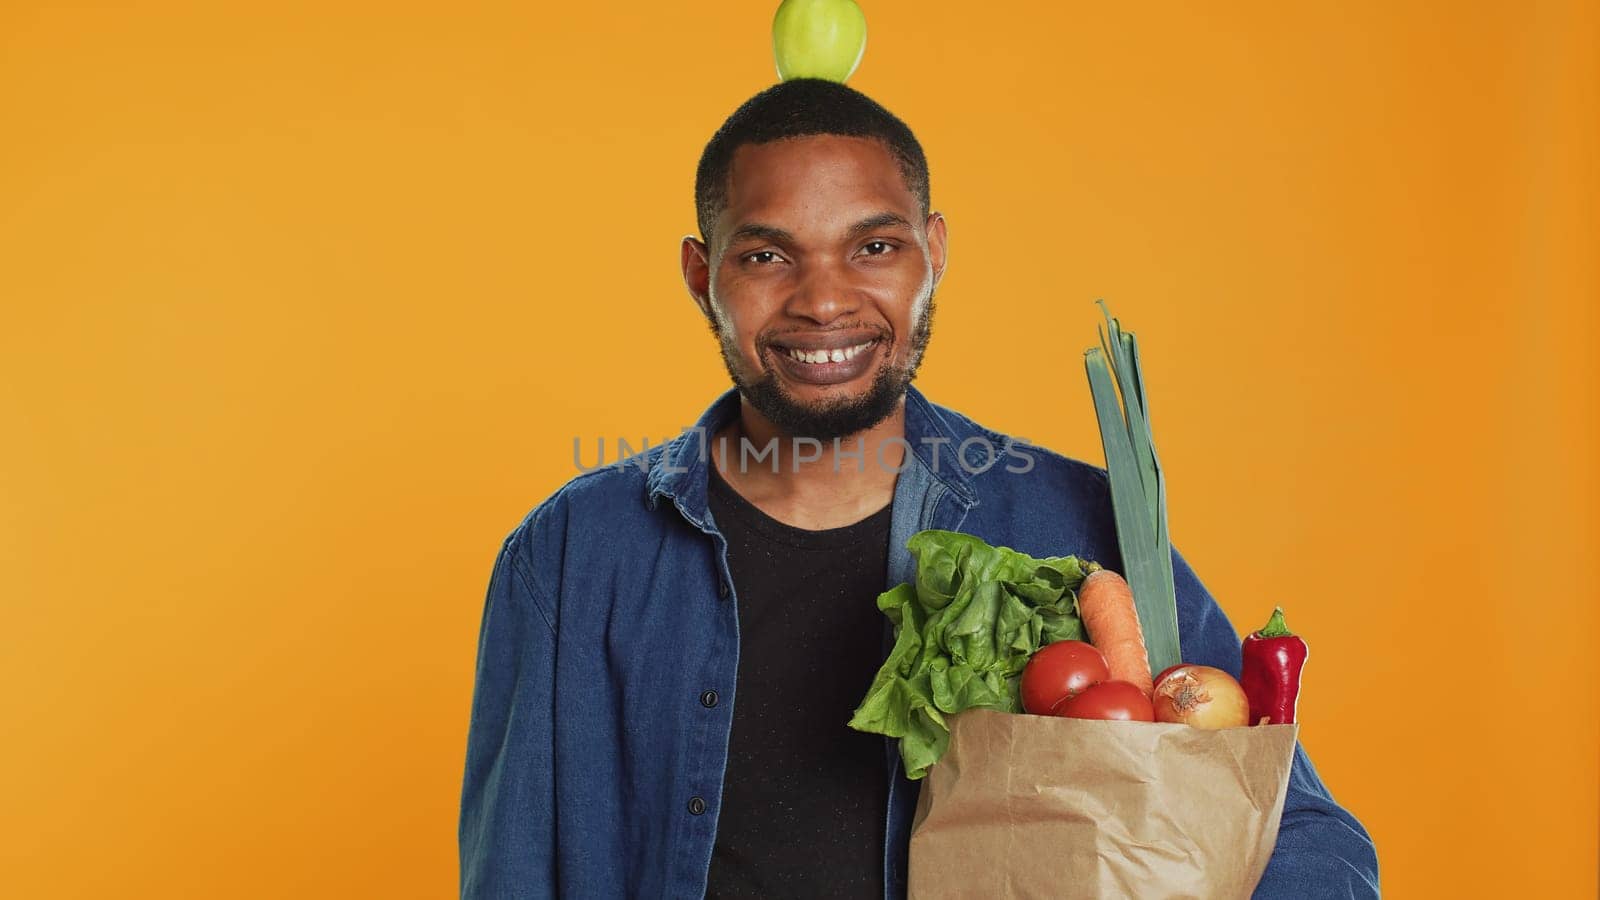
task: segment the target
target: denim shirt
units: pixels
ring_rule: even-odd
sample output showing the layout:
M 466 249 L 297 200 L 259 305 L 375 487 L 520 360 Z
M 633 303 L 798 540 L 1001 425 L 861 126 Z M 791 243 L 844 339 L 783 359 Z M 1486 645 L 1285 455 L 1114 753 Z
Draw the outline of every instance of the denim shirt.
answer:
M 632 458 L 579 475 L 530 512 L 503 542 L 492 572 L 482 619 L 459 821 L 460 887 L 463 898 L 617 897 L 682 898 L 703 897 L 716 831 L 737 684 L 738 622 L 723 538 L 707 507 L 708 438 L 739 413 L 739 395 L 729 389 L 681 436 Z M 1075 555 L 1121 570 L 1105 471 L 984 428 L 909 388 L 905 403 L 906 453 L 894 486 L 890 554 L 884 589 L 913 578 L 915 562 L 904 545 L 913 532 L 930 528 L 960 530 L 1034 556 Z M 1362 898 L 1378 896 L 1376 849 L 1361 823 L 1332 799 L 1302 748 L 1297 748 L 1275 851 L 1254 896 L 1261 898 Z M 1189 566 L 1173 552 L 1183 659 L 1240 674 L 1240 638 Z M 884 767 L 890 785 L 883 862 L 886 898 L 905 896 L 909 835 L 919 784 L 903 777 L 894 740 L 884 740 Z

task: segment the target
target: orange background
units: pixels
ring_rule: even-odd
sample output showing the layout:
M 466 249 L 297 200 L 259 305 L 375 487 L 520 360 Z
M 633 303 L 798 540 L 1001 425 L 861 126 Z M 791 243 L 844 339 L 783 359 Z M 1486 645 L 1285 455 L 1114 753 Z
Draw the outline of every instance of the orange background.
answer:
M 773 3 L 499 4 L 59 4 L 12 0 L 0 7 L 0 728 L 0 893 L 17 897 L 442 897 L 455 891 L 456 816 L 477 629 L 493 553 L 524 512 L 571 476 L 573 436 L 660 440 L 690 422 L 726 381 L 713 344 L 679 280 L 677 240 L 694 227 L 691 175 L 703 142 L 740 101 L 774 80 L 767 34 Z M 935 204 L 949 218 L 951 263 L 921 384 L 933 397 L 996 427 L 1098 462 L 1101 454 L 1081 362 L 1103 296 L 1142 340 L 1158 444 L 1169 471 L 1173 537 L 1242 630 L 1282 602 L 1311 644 L 1302 736 L 1333 792 L 1371 827 L 1392 896 L 1596 896 L 1597 762 L 1597 293 L 1600 22 L 1594 3 L 1118 4 L 865 1 L 870 44 L 853 83 L 907 119 L 930 153 Z

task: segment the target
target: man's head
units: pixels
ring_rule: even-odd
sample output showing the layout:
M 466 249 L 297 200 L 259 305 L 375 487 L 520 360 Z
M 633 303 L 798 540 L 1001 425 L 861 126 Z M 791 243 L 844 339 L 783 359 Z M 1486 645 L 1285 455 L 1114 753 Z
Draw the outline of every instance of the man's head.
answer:
M 696 179 L 697 214 L 704 241 L 685 237 L 681 257 L 686 284 L 718 339 L 731 377 L 749 403 L 784 433 L 826 440 L 870 428 L 894 410 L 915 373 L 930 334 L 934 290 L 946 266 L 944 218 L 930 208 L 926 159 L 910 128 L 868 97 L 839 83 L 801 78 L 773 86 L 744 103 L 704 148 Z

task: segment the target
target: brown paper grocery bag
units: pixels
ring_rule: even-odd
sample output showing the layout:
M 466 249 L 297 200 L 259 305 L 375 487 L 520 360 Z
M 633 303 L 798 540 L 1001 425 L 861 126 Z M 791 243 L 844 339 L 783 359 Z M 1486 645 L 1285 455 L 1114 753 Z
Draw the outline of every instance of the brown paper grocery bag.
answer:
M 1198 898 L 1248 898 L 1263 872 L 1276 841 L 1298 730 L 1297 724 L 1205 730 L 1184 725 L 1071 719 L 974 709 L 952 717 L 949 749 L 923 780 L 910 843 L 908 892 L 911 898 Z

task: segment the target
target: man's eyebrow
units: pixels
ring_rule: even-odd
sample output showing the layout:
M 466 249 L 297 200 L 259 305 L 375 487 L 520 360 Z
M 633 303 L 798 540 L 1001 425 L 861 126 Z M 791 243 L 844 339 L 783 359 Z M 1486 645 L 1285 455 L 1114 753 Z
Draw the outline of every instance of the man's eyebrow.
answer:
M 747 223 L 734 230 L 730 235 L 728 242 L 732 243 L 746 239 L 757 239 L 780 243 L 790 244 L 794 243 L 794 236 L 785 230 L 774 226 L 757 223 Z
M 847 233 L 853 237 L 879 228 L 896 227 L 912 228 L 911 223 L 901 215 L 891 212 L 882 212 L 861 220 L 852 225 Z
M 792 245 L 796 240 L 791 233 L 775 226 L 759 223 L 747 223 L 737 228 L 729 235 L 728 243 L 732 243 L 748 239 L 756 239 Z M 896 213 L 886 211 L 869 216 L 851 225 L 847 231 L 847 236 L 852 238 L 877 229 L 891 227 L 912 228 L 911 223 L 904 217 Z

